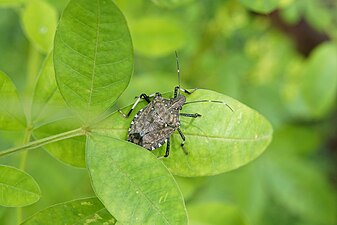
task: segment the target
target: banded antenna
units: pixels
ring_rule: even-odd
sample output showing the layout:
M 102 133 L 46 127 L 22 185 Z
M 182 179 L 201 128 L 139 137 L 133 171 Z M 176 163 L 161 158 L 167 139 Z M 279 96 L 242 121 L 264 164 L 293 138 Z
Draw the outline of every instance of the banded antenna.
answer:
M 177 51 L 175 51 L 176 59 L 177 72 L 178 78 L 178 88 L 179 86 L 178 95 L 180 94 L 181 83 L 180 80 L 180 71 L 179 60 L 178 56 Z
M 205 102 L 216 103 L 220 103 L 224 104 L 233 112 L 235 111 L 226 103 L 222 101 L 216 100 L 194 100 L 196 101 L 185 102 L 184 105 L 194 103 L 201 103 Z

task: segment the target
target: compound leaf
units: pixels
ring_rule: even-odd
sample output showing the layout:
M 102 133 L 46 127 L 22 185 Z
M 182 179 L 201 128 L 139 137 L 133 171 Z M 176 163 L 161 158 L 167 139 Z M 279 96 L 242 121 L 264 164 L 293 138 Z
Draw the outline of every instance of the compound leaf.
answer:
M 2 193 L 0 196 L 0 205 L 10 207 L 20 207 L 32 204 L 39 200 L 41 196 L 40 190 L 38 185 L 34 179 L 28 174 L 16 168 L 2 165 L 0 165 L 0 192 Z
M 181 116 L 181 129 L 186 138 L 185 146 L 189 154 L 185 155 L 180 146 L 182 141 L 178 132 L 174 132 L 171 141 L 171 152 L 169 157 L 162 160 L 173 174 L 183 176 L 205 176 L 218 174 L 235 169 L 246 164 L 256 158 L 266 149 L 272 138 L 272 128 L 269 122 L 257 112 L 241 103 L 231 98 L 219 93 L 207 90 L 198 90 L 187 97 L 187 102 L 198 100 L 219 100 L 228 104 L 233 109 L 233 113 L 224 103 L 195 103 L 184 106 L 182 112 L 187 113 L 198 113 L 203 116 L 195 119 Z M 121 139 L 127 140 L 127 131 L 133 118 L 125 119 L 117 112 L 110 117 L 93 128 L 93 132 L 105 134 Z M 166 146 L 165 145 L 154 152 L 158 155 L 164 155 Z M 146 105 L 143 103 L 136 108 L 135 112 Z M 127 112 L 130 106 L 123 110 Z M 131 118 L 135 115 L 131 113 Z
M 159 224 L 182 225 L 187 224 L 187 217 L 183 197 L 173 177 L 164 165 L 154 155 L 147 151 L 136 145 L 130 144 L 124 141 L 93 133 L 88 136 L 86 150 L 86 157 L 87 167 L 90 173 L 94 190 L 96 194 L 111 214 L 122 224 Z
M 125 19 L 123 15 L 111 0 L 100 0 L 96 1 L 88 0 L 71 0 L 64 11 L 56 32 L 54 50 L 54 62 L 57 82 L 61 93 L 69 106 L 76 111 L 82 120 L 87 121 L 92 119 L 110 107 L 115 100 L 119 97 L 128 84 L 133 68 L 133 53 L 131 39 Z
M 7 75 L 0 71 L 0 106 L 1 104 L 0 111 L 0 129 L 11 130 L 23 129 L 25 127 L 25 123 L 22 106 L 17 93 L 16 88 L 10 79 Z
M 76 224 L 83 224 L 98 225 L 103 224 L 108 225 L 117 223 L 116 221 L 109 213 L 104 207 L 100 201 L 96 198 L 86 198 L 82 199 L 79 199 L 59 204 L 57 204 L 40 211 L 22 223 L 22 225 L 35 225 L 39 224 L 48 225 L 53 225 Z

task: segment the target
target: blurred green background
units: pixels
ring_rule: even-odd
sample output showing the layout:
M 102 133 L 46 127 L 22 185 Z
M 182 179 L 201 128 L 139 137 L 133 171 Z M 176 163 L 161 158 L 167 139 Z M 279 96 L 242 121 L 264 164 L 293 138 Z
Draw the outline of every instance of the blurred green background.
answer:
M 181 77 L 184 88 L 202 88 L 214 90 L 235 98 L 257 110 L 273 123 L 274 131 L 273 141 L 265 153 L 252 163 L 235 171 L 213 177 L 193 178 L 176 177 L 184 195 L 189 213 L 191 224 L 304 225 L 337 225 L 337 31 L 337 0 L 214 0 L 210 1 L 184 0 L 115 0 L 127 19 L 134 45 L 135 61 L 134 74 L 129 86 L 116 105 L 120 107 L 133 102 L 134 96 L 144 93 L 172 91 L 177 82 L 174 50 L 178 51 L 181 70 Z M 35 0 L 41 7 L 41 15 L 31 18 L 24 5 L 25 0 L 0 0 L 0 69 L 11 77 L 23 99 L 33 83 L 52 40 L 47 40 L 45 45 L 29 33 L 27 21 L 37 21 L 38 25 L 54 16 L 58 19 L 68 0 Z M 26 169 L 40 184 L 43 196 L 37 204 L 22 208 L 24 218 L 50 205 L 82 197 L 93 196 L 86 170 L 68 166 L 55 159 L 41 149 L 29 152 Z M 0 150 L 21 143 L 17 138 L 21 133 L 0 131 Z M 0 207 L 0 224 L 16 224 L 16 209 Z M 19 154 L 0 158 L 0 164 L 19 166 Z M 35 18 L 43 18 L 42 22 Z

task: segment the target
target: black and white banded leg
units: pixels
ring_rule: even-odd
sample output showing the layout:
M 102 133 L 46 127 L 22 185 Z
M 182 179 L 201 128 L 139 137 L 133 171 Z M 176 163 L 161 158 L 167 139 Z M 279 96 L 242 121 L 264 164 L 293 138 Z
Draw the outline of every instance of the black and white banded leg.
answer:
M 127 114 L 124 114 L 120 109 L 118 110 L 120 114 L 121 113 L 124 116 L 122 117 L 128 118 L 131 114 L 134 109 L 140 101 L 142 99 L 143 99 L 148 103 L 150 103 L 151 102 L 150 97 L 153 97 L 154 95 L 155 94 L 151 94 L 149 97 L 147 94 L 143 93 L 139 96 L 135 98 L 137 98 L 135 102 Z
M 181 88 L 178 86 L 176 86 L 174 90 L 174 98 L 176 98 L 178 96 L 179 90 L 187 94 L 191 94 L 198 89 L 196 88 L 192 89 L 192 91 L 189 91 L 185 89 Z
M 183 141 L 182 140 L 181 146 L 185 154 L 188 155 L 188 152 L 184 146 L 185 142 L 185 137 L 181 130 L 180 129 L 179 127 L 178 129 L 177 129 Z
M 157 157 L 159 158 L 157 159 L 165 158 L 169 156 L 170 150 L 170 137 L 166 139 L 168 140 L 166 141 L 167 143 L 166 148 L 165 155 Z

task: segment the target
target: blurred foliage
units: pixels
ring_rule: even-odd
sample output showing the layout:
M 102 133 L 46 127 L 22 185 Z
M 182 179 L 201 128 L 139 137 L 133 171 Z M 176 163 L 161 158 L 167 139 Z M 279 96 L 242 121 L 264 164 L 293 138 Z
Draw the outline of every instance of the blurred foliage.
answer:
M 333 0 L 262 0 L 248 1 L 244 0 L 184 1 L 166 0 L 115 0 L 128 21 L 134 45 L 135 63 L 134 75 L 127 90 L 118 103 L 120 107 L 130 103 L 130 99 L 143 92 L 170 91 L 177 83 L 174 50 L 178 50 L 182 83 L 185 88 L 207 88 L 229 95 L 258 110 L 271 121 L 275 130 L 274 140 L 264 155 L 249 165 L 233 172 L 206 178 L 178 178 L 177 181 L 184 195 L 192 224 L 230 224 L 273 225 L 281 224 L 294 225 L 337 225 L 337 165 L 337 3 Z M 36 75 L 51 40 L 32 36 L 28 32 L 37 24 L 31 24 L 22 4 L 28 0 L 0 0 L 0 68 L 12 78 L 23 100 L 29 85 L 37 80 Z M 42 193 L 42 199 L 34 205 L 23 208 L 23 219 L 53 204 L 93 195 L 86 170 L 72 168 L 55 160 L 42 150 L 34 150 L 29 153 L 26 169 L 39 183 Z M 54 29 L 56 21 L 48 21 L 61 14 L 68 0 L 39 0 L 38 5 L 44 15 L 34 14 L 38 18 L 46 18 L 46 14 L 51 16 L 43 20 Z M 15 137 L 22 135 L 15 131 L 0 131 L 0 149 L 21 143 Z M 0 224 L 15 224 L 17 216 L 15 209 L 0 207 Z M 19 154 L 0 159 L 2 164 L 18 166 Z M 215 220 L 204 220 L 209 216 Z

